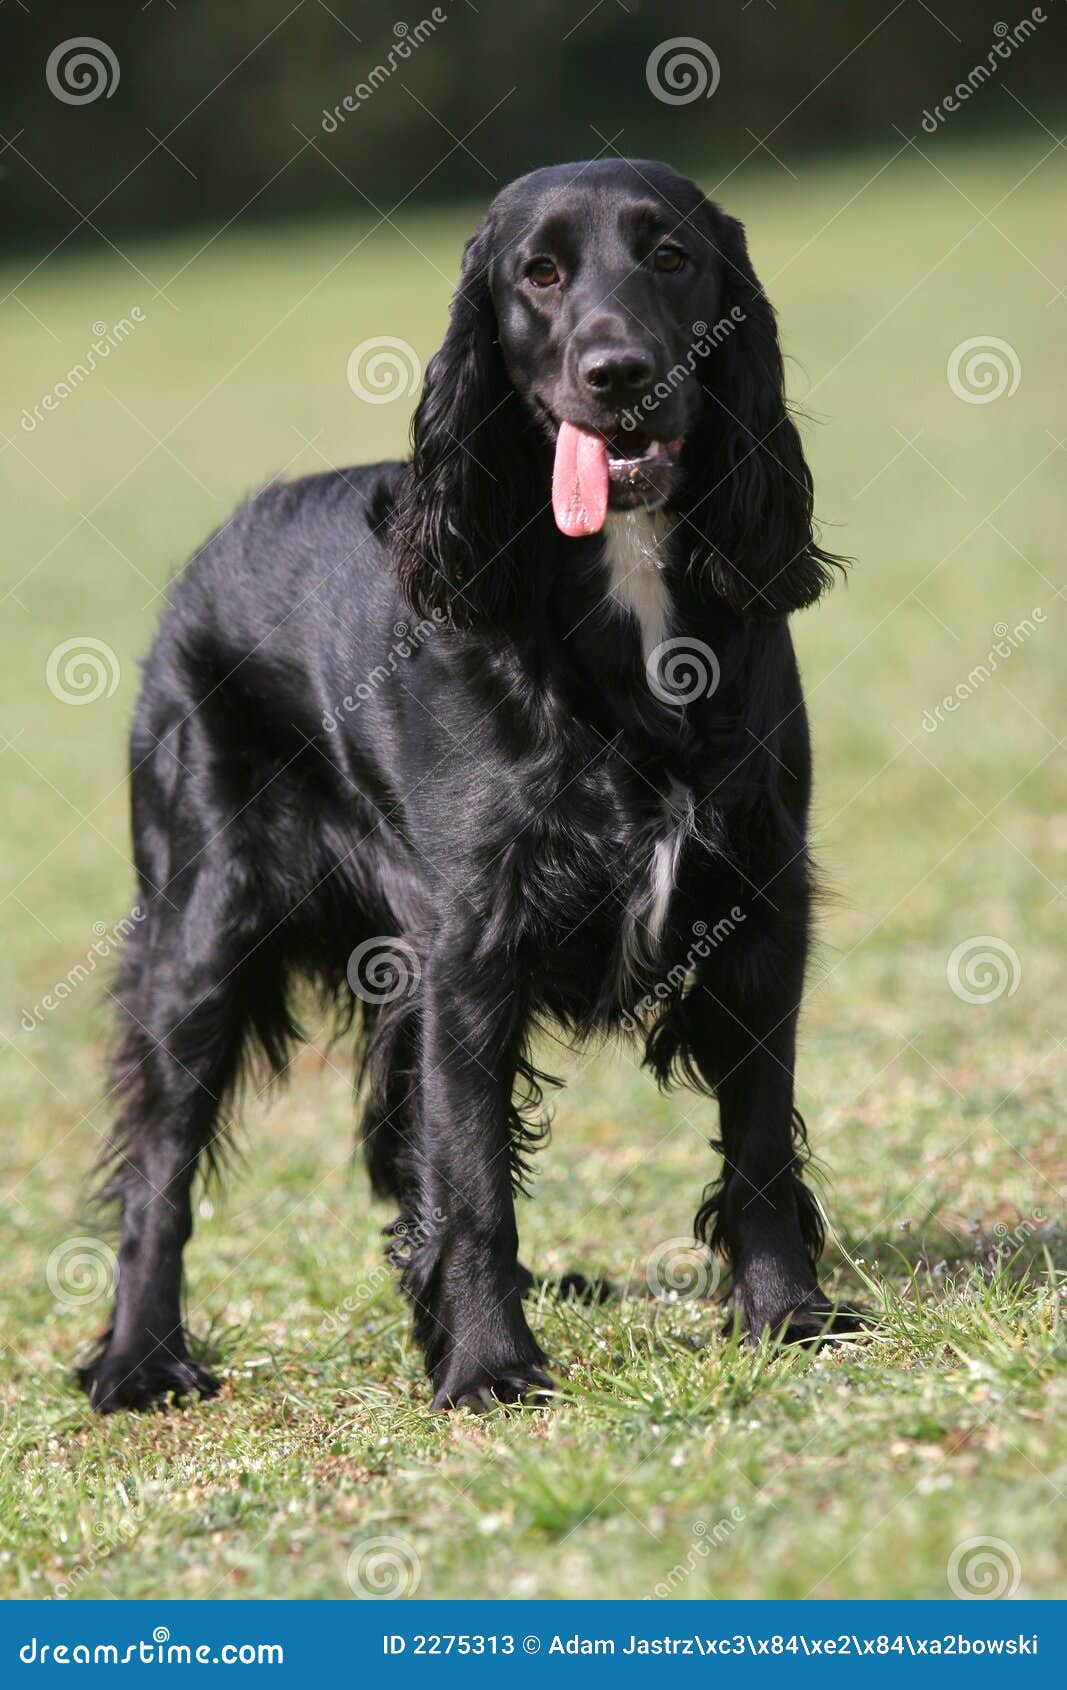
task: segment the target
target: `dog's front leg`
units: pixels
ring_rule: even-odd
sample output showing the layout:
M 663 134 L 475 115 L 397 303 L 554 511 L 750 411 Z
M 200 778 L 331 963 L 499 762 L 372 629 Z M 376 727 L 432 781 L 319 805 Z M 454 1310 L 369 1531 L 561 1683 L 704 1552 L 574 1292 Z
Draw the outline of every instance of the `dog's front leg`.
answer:
M 410 1225 L 404 1279 L 434 1390 L 433 1407 L 477 1407 L 534 1397 L 551 1383 L 543 1369 L 544 1357 L 527 1324 L 521 1301 L 522 1282 L 512 1187 L 515 1115 L 512 1096 L 526 1013 L 525 996 L 506 965 L 475 954 L 463 936 L 442 934 L 432 949 L 422 976 L 419 1104 L 410 1161 L 411 1187 L 404 1197 Z

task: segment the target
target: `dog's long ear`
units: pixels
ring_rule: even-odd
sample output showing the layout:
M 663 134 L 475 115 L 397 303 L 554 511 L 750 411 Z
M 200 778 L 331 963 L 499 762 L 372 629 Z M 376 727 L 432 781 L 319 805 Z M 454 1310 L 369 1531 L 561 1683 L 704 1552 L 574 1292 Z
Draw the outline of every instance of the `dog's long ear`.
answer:
M 501 620 L 513 610 L 522 573 L 518 566 L 518 543 L 530 521 L 527 419 L 506 370 L 499 346 L 490 283 L 493 231 L 489 221 L 468 241 L 444 343 L 430 362 L 412 426 L 412 459 L 399 482 L 390 525 L 390 541 L 402 590 L 417 614 L 442 617 L 455 626 L 477 626 Z
M 833 569 L 842 562 L 819 546 L 814 539 L 812 480 L 795 426 L 785 406 L 783 365 L 774 312 L 753 270 L 741 223 L 707 202 L 711 243 L 718 253 L 724 281 L 712 338 L 697 371 L 705 392 L 702 418 L 687 440 L 683 458 L 686 474 L 680 538 L 689 544 L 694 575 L 743 616 L 774 619 L 814 602 L 833 579 Z

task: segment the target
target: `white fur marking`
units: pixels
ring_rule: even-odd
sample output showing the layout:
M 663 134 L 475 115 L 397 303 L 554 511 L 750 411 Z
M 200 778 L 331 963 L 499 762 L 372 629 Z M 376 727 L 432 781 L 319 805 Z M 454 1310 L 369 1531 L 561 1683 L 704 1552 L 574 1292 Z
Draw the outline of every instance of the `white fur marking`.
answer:
M 609 595 L 612 602 L 633 615 L 638 623 L 644 659 L 667 637 L 670 608 L 670 599 L 659 550 L 667 531 L 667 521 L 661 512 L 637 509 L 625 512 L 608 512 L 604 527 L 605 553 L 609 575 Z
M 621 970 L 620 991 L 625 990 L 625 979 L 639 979 L 644 966 L 653 963 L 666 921 L 683 850 L 696 825 L 694 801 L 691 791 L 672 778 L 669 794 L 663 801 L 662 819 L 646 841 L 651 847 L 648 881 L 638 889 L 626 913 L 621 938 Z

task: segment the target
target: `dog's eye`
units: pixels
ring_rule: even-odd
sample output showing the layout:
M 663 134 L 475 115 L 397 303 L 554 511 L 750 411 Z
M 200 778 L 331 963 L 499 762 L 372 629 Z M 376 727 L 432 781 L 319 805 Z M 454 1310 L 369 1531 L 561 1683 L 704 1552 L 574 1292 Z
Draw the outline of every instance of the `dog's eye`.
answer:
M 539 257 L 532 260 L 527 267 L 526 272 L 527 277 L 537 288 L 547 288 L 559 282 L 560 278 L 556 264 L 549 257 Z
M 656 270 L 667 273 L 675 273 L 684 268 L 686 261 L 686 256 L 678 247 L 668 244 L 661 244 L 653 254 L 653 265 Z

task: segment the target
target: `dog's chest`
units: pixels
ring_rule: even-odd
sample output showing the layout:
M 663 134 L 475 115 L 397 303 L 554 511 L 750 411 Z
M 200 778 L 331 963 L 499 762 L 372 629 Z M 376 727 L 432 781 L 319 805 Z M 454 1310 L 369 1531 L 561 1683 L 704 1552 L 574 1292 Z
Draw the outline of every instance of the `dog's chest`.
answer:
M 604 525 L 605 558 L 608 572 L 608 599 L 612 611 L 636 620 L 645 663 L 668 636 L 670 617 L 670 597 L 663 565 L 663 547 L 666 537 L 666 521 L 660 512 L 636 510 L 628 512 L 609 512 Z

